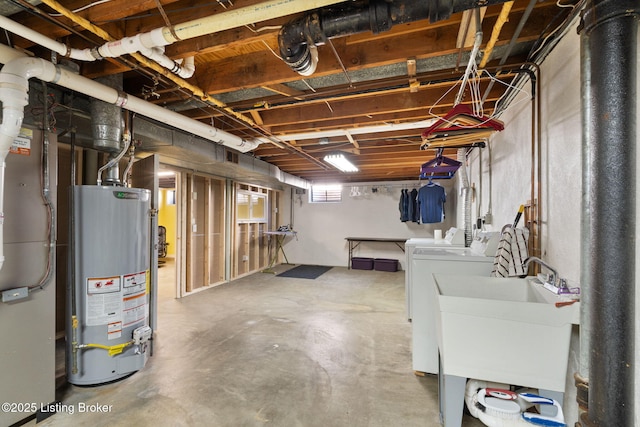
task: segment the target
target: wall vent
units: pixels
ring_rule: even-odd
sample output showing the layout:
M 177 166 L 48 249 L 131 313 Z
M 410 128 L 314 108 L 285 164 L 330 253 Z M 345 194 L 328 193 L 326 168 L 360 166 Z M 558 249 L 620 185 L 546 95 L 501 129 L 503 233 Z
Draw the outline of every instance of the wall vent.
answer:
M 226 161 L 229 162 L 233 163 L 238 164 L 239 158 L 238 159 L 238 154 L 229 150 L 226 150 Z

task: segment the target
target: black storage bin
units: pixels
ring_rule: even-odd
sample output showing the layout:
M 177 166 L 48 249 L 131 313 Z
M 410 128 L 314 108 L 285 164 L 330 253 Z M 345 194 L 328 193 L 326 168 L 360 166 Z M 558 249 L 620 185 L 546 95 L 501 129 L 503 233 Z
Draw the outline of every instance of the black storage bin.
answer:
M 390 259 L 376 258 L 374 261 L 374 269 L 377 271 L 381 271 L 394 272 L 398 271 L 398 259 Z
M 374 267 L 374 259 L 372 258 L 360 257 L 352 257 L 351 267 L 352 269 L 367 270 L 372 270 Z

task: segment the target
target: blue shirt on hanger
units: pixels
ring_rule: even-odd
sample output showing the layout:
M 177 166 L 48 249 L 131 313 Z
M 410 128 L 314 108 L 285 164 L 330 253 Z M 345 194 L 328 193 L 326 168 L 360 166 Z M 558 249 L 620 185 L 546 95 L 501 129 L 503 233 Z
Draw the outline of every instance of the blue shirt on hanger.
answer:
M 420 214 L 422 223 L 435 223 L 442 222 L 444 218 L 444 204 L 446 200 L 446 193 L 443 187 L 434 183 L 430 183 L 420 188 L 418 192 L 417 200 L 418 200 Z

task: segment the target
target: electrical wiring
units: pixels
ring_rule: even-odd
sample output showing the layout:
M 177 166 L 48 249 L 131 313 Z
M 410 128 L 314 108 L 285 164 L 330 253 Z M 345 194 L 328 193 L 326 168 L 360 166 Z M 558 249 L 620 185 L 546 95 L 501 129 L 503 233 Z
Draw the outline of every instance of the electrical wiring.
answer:
M 557 7 L 564 8 L 572 8 L 572 9 L 576 7 L 576 5 L 570 4 L 561 4 L 561 0 L 557 0 L 556 5 Z
M 586 3 L 586 0 L 581 0 L 575 5 L 561 5 L 559 1 L 555 4 L 562 9 L 551 21 L 542 32 L 529 53 L 527 61 L 532 62 L 540 63 L 546 55 L 546 53 L 539 55 L 544 49 L 549 52 L 557 42 L 554 43 L 553 40 L 560 40 L 568 30 L 572 21 L 578 16 L 578 12 L 583 8 Z M 555 27 L 549 34 L 543 37 L 545 33 L 549 28 L 553 28 L 554 23 L 560 18 L 564 18 L 562 22 Z M 572 8 L 568 13 L 563 9 Z M 556 35 L 559 31 L 559 35 Z
M 246 29 L 247 28 L 254 33 L 258 33 L 263 31 L 272 30 L 279 30 L 283 27 L 281 25 L 275 26 L 266 26 L 260 27 L 256 29 L 250 27 L 252 26 L 249 25 L 245 25 Z
M 88 9 L 97 5 L 103 4 L 111 1 L 113 0 L 97 0 L 85 6 L 72 10 L 72 12 L 77 13 Z M 61 17 L 64 15 L 57 13 L 52 13 L 48 16 L 55 17 Z
M 56 210 L 50 194 L 49 142 L 47 134 L 52 128 L 49 119 L 49 114 L 48 103 L 49 95 L 47 83 L 42 82 L 43 92 L 46 95 L 43 104 L 42 117 L 43 115 L 42 144 L 42 151 L 40 177 L 41 185 L 41 196 L 46 208 L 47 218 L 47 241 L 48 239 L 47 263 L 43 275 L 38 283 L 34 285 L 28 286 L 28 291 L 42 290 L 51 283 L 55 267 L 56 217 Z

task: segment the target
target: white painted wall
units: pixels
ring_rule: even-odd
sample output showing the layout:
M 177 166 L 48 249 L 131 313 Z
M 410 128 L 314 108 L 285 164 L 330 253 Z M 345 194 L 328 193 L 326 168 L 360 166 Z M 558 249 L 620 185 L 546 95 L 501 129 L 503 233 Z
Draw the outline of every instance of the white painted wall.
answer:
M 580 241 L 582 161 L 581 156 L 581 133 L 580 40 L 574 28 L 566 36 L 541 66 L 542 172 L 542 257 L 550 264 L 557 267 L 560 275 L 574 285 L 580 282 Z M 452 223 L 436 227 L 428 225 L 407 225 L 399 222 L 397 204 L 399 190 L 392 195 L 378 195 L 365 198 L 349 198 L 347 189 L 344 202 L 336 205 L 308 204 L 306 197 L 294 201 L 295 227 L 300 233 L 299 241 L 287 243 L 286 248 L 292 262 L 346 266 L 347 253 L 346 236 L 406 237 L 431 237 L 433 228 L 463 227 L 462 216 L 459 211 Z M 474 150 L 469 162 L 470 180 L 476 191 L 472 208 L 473 219 L 491 212 L 493 223 L 486 226 L 486 230 L 500 230 L 504 224 L 512 224 L 519 206 L 531 199 L 531 118 L 530 85 L 526 85 L 524 91 L 501 117 L 505 124 L 505 130 L 495 135 L 487 148 L 482 151 Z M 578 412 L 573 374 L 580 371 L 579 327 L 575 327 L 572 336 L 565 398 L 563 407 L 567 425 L 573 425 L 577 420 Z M 398 250 L 381 246 L 361 248 L 356 255 L 404 259 Z M 460 210 L 461 203 L 452 204 L 452 198 L 458 198 L 457 190 L 449 187 L 447 208 Z M 640 369 L 636 368 L 635 394 L 640 397 Z M 640 289 L 640 263 L 636 263 L 636 288 Z M 640 331 L 640 310 L 636 308 L 636 331 Z M 640 307 L 640 291 L 635 293 L 636 307 Z M 640 333 L 636 332 L 636 350 L 640 349 Z M 640 351 L 636 351 L 636 367 L 640 366 Z M 640 425 L 640 410 L 636 409 L 636 425 Z M 640 236 L 640 221 L 636 221 L 636 234 Z M 636 239 L 636 252 L 640 254 L 640 239 Z M 640 198 L 636 197 L 637 212 L 640 212 Z M 640 150 L 636 150 L 638 161 L 640 165 Z M 637 173 L 638 187 L 640 189 L 640 173 Z M 459 186 L 457 180 L 446 184 Z M 637 118 L 640 124 L 640 107 Z
M 542 169 L 541 173 L 542 203 L 542 229 L 541 240 L 542 258 L 557 268 L 560 276 L 567 279 L 570 285 L 580 285 L 580 238 L 582 174 L 582 147 L 580 67 L 580 39 L 575 30 L 571 30 L 541 66 L 541 113 Z M 489 189 L 489 155 L 486 150 L 482 155 L 482 184 L 480 186 L 478 149 L 471 156 L 469 169 L 472 181 L 482 192 L 482 206 L 473 205 L 473 212 L 487 213 L 491 202 L 494 221 L 487 229 L 499 230 L 504 224 L 512 223 L 519 205 L 531 200 L 531 104 L 523 93 L 514 104 L 500 117 L 505 123 L 505 130 L 494 136 L 490 144 L 492 161 L 490 166 L 493 185 Z M 573 374 L 581 371 L 579 327 L 575 327 L 572 336 L 564 406 L 567 425 L 573 425 L 577 420 L 578 412 Z M 635 393 L 640 396 L 640 370 L 636 370 Z M 636 308 L 636 331 L 640 331 L 640 313 Z M 636 307 L 640 307 L 640 292 L 635 292 Z M 640 334 L 636 333 L 636 349 L 640 349 Z M 635 366 L 639 366 L 640 352 L 636 351 Z M 636 409 L 636 425 L 640 425 L 640 415 Z M 636 223 L 637 234 L 640 233 L 640 224 Z M 636 289 L 640 276 L 636 273 Z M 462 226 L 460 215 L 458 226 Z M 529 85 L 523 90 L 530 91 Z M 640 123 L 640 109 L 638 115 Z
M 578 283 L 580 278 L 581 161 L 581 127 L 579 38 L 574 31 L 570 32 L 541 66 L 542 89 L 540 94 L 542 159 L 541 183 L 542 193 L 542 257 L 552 265 L 559 267 L 559 274 L 571 282 Z M 490 149 L 485 149 L 482 154 L 476 149 L 471 156 L 469 168 L 472 183 L 482 194 L 482 206 L 478 209 L 476 202 L 472 204 L 472 212 L 488 213 L 490 203 L 494 221 L 487 229 L 500 230 L 503 225 L 513 223 L 518 207 L 531 199 L 531 148 L 532 142 L 531 129 L 532 105 L 530 101 L 530 86 L 528 82 L 516 100 L 500 118 L 505 124 L 505 131 L 495 134 L 490 143 Z M 479 175 L 479 159 L 482 155 L 482 184 Z M 489 188 L 489 173 L 493 185 Z M 492 161 L 489 165 L 489 150 Z
M 539 95 L 541 104 L 541 146 L 542 164 L 541 177 L 542 201 L 542 227 L 541 240 L 542 258 L 557 269 L 560 276 L 567 279 L 571 285 L 579 285 L 580 270 L 581 168 L 581 105 L 579 36 L 572 30 L 567 35 L 540 67 L 541 91 Z M 503 225 L 513 223 L 518 207 L 531 201 L 532 135 L 532 120 L 531 85 L 527 83 L 515 101 L 500 118 L 505 124 L 505 130 L 494 135 L 490 143 L 491 160 L 489 164 L 489 149 L 482 153 L 482 187 L 479 182 L 479 151 L 475 151 L 471 157 L 469 170 L 473 182 L 482 192 L 482 205 L 479 210 L 483 213 L 488 212 L 490 203 L 494 221 L 487 229 L 500 230 Z M 579 371 L 579 328 L 575 327 L 573 333 L 569 359 L 565 398 L 563 407 L 568 425 L 572 425 L 578 420 L 578 412 L 573 373 Z M 489 173 L 491 174 L 492 185 L 489 189 Z M 479 208 L 474 204 L 472 211 L 477 212 Z
M 389 182 L 353 185 L 360 189 L 361 196 L 352 196 L 351 185 L 343 186 L 342 203 L 309 203 L 307 194 L 293 196 L 293 226 L 298 234 L 298 240 L 290 239 L 284 244 L 287 257 L 291 263 L 339 266 L 348 266 L 348 246 L 345 237 L 377 237 L 394 238 L 433 237 L 433 229 L 442 229 L 443 233 L 455 224 L 455 205 L 457 196 L 452 188 L 455 183 L 450 180 L 437 180 L 447 191 L 447 201 L 445 205 L 445 222 L 435 224 L 404 223 L 400 221 L 399 201 L 402 188 L 418 188 L 426 183 L 417 181 L 408 182 Z M 354 252 L 354 256 L 398 259 L 402 269 L 404 262 L 404 253 L 392 243 L 363 243 Z M 372 188 L 378 188 L 377 192 L 372 192 Z M 419 163 L 415 169 L 419 171 Z

